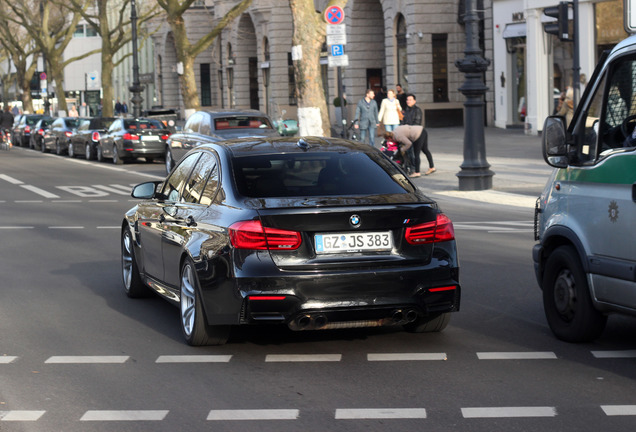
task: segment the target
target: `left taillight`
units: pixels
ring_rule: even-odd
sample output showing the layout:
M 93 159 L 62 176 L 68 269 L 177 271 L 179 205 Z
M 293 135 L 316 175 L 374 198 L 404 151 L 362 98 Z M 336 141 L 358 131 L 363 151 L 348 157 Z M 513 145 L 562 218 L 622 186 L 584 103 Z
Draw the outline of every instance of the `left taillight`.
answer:
M 92 141 L 97 142 L 99 142 L 100 138 L 100 136 L 99 132 L 95 131 L 92 134 Z
M 294 250 L 299 248 L 302 242 L 300 233 L 295 231 L 284 230 L 268 227 L 263 227 L 260 221 L 254 220 L 236 222 L 229 227 L 229 233 L 230 241 L 233 247 L 239 249 L 266 250 Z
M 72 132 L 68 131 L 65 131 L 64 134 L 65 136 L 70 138 L 72 136 Z
M 409 244 L 416 245 L 454 240 L 454 230 L 452 222 L 447 216 L 442 213 L 439 213 L 435 221 L 428 222 L 409 227 L 406 228 L 405 239 Z

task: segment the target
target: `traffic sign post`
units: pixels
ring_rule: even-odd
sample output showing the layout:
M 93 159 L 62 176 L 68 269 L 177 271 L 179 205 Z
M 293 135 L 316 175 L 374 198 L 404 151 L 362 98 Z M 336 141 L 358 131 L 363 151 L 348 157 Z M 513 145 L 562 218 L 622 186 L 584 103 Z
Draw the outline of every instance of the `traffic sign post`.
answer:
M 338 97 L 340 101 L 341 117 L 343 121 L 342 137 L 347 138 L 346 134 L 348 119 L 347 112 L 345 105 L 344 92 L 342 82 L 342 72 L 341 68 L 348 66 L 348 57 L 345 53 L 346 35 L 345 25 L 343 24 L 345 16 L 344 11 L 340 6 L 330 6 L 325 9 L 324 16 L 326 23 L 327 45 L 330 45 L 330 54 L 328 57 L 328 67 L 337 67 L 338 87 Z

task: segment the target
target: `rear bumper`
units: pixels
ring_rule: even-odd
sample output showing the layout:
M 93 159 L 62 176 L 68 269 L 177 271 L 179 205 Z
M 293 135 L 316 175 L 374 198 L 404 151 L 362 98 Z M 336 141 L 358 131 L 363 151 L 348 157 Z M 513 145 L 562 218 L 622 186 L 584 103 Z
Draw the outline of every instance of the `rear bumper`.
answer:
M 120 157 L 124 158 L 145 157 L 164 157 L 165 153 L 165 142 L 161 141 L 148 143 L 135 141 L 124 141 L 121 149 L 119 149 Z

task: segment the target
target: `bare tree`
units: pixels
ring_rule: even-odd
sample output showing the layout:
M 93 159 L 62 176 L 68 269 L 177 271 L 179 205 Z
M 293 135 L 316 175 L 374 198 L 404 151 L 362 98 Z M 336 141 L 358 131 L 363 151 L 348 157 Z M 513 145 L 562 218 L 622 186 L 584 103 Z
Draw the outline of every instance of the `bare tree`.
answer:
M 3 0 L 4 4 L 8 5 L 12 13 L 8 15 L 7 19 L 21 26 L 35 43 L 40 51 L 45 56 L 48 67 L 48 72 L 55 84 L 59 110 L 68 111 L 64 89 L 64 68 L 73 62 L 99 52 L 99 48 L 71 58 L 64 59 L 64 53 L 73 36 L 77 25 L 82 17 L 81 13 L 77 11 L 70 11 L 66 6 L 67 2 L 63 0 L 31 1 L 22 1 L 18 2 L 7 0 Z M 92 2 L 85 0 L 83 7 L 86 8 Z M 32 13 L 38 9 L 40 13 Z
M 326 23 L 322 13 L 315 11 L 314 0 L 290 0 L 290 6 L 292 13 L 293 25 L 293 34 L 292 43 L 301 58 L 293 62 L 297 89 L 299 130 L 300 135 L 309 135 L 330 136 L 332 132 L 321 78 L 320 55 L 326 34 Z M 346 6 L 346 0 L 331 0 L 327 6 Z
M 187 35 L 184 14 L 195 0 L 157 0 L 158 5 L 167 12 L 167 20 L 173 34 L 177 59 L 183 66 L 183 73 L 180 77 L 180 84 L 183 101 L 186 109 L 197 110 L 200 106 L 200 102 L 195 79 L 194 64 L 196 57 L 209 47 L 224 28 L 245 11 L 251 4 L 253 0 L 242 0 L 227 12 L 210 31 L 195 43 L 191 43 Z
M 127 58 L 130 54 L 121 57 L 118 61 L 114 62 L 115 54 L 131 41 L 130 0 L 96 0 L 93 8 L 85 8 L 86 0 L 69 0 L 69 9 L 80 13 L 84 19 L 97 33 L 101 38 L 101 78 L 103 93 L 102 116 L 113 116 L 114 91 L 113 84 L 113 70 Z M 137 7 L 140 11 L 137 22 L 138 26 L 156 16 L 158 8 L 155 1 L 147 1 Z M 113 10 L 119 11 L 115 14 L 111 13 Z

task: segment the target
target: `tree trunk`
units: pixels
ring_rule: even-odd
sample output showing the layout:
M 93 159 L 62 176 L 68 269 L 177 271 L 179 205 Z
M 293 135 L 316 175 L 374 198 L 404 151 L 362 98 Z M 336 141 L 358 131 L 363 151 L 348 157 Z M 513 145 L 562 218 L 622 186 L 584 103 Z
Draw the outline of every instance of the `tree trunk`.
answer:
M 182 63 L 183 71 L 179 78 L 181 90 L 181 95 L 186 111 L 195 111 L 200 108 L 200 104 L 196 82 L 194 68 L 195 57 L 191 53 L 191 46 L 187 37 L 184 18 L 180 16 L 169 20 L 173 34 L 178 62 Z
M 102 117 L 112 117 L 114 113 L 113 101 L 114 97 L 113 81 L 112 77 L 113 71 L 112 56 L 111 52 L 102 51 L 101 83 L 103 91 L 102 106 Z

